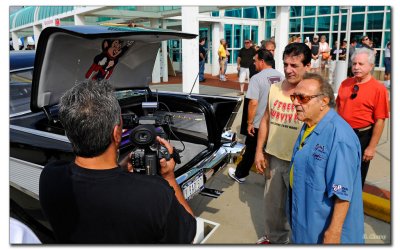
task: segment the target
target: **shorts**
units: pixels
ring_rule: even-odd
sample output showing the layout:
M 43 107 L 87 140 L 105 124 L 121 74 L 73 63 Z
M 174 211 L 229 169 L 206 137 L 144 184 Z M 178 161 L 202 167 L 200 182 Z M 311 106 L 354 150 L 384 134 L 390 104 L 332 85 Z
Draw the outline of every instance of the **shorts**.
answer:
M 225 67 L 226 57 L 223 57 L 223 58 L 219 60 L 219 62 L 220 68 L 224 68 Z
M 249 68 L 246 68 L 240 67 L 239 76 L 239 83 L 244 83 L 244 82 L 248 83 L 249 81 Z
M 320 66 L 320 59 L 318 58 L 319 59 L 314 60 L 316 59 L 311 59 L 311 68 L 319 68 Z
M 386 57 L 384 58 L 385 74 L 391 74 L 391 57 Z

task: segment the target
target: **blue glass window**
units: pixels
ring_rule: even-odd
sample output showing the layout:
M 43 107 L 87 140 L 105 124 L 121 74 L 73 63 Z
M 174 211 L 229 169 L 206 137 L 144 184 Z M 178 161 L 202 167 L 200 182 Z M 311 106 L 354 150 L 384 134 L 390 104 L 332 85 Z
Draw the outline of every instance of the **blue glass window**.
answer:
M 211 15 L 214 17 L 219 17 L 219 11 L 212 11 Z
M 241 40 L 250 39 L 251 34 L 250 33 L 250 26 L 248 25 L 244 25 L 243 28 L 243 39 Z
M 251 26 L 251 38 L 254 44 L 257 44 L 258 42 L 258 26 Z
M 226 24 L 224 25 L 225 33 L 225 39 L 227 43 L 227 47 L 232 47 L 232 24 Z
M 247 8 L 243 8 L 243 17 L 246 18 L 250 18 L 257 19 L 258 17 L 257 7 L 251 7 Z
M 241 30 L 242 26 L 240 25 L 234 25 L 234 44 L 233 48 L 240 48 L 242 47 Z M 246 39 L 245 36 L 246 38 L 245 34 L 243 37 L 245 37 L 242 39 Z M 247 25 L 248 29 L 250 29 L 249 25 L 248 27 Z M 247 39 L 249 39 L 248 37 Z
M 316 29 L 319 31 L 329 31 L 330 29 L 330 16 L 325 16 L 323 17 L 318 17 L 317 24 L 318 28 Z
M 331 6 L 320 6 L 319 8 L 319 12 L 317 12 L 321 15 L 327 14 L 331 14 Z
M 340 10 L 340 7 L 338 6 L 334 6 L 333 8 L 333 12 L 334 14 L 338 14 Z
M 311 18 L 303 18 L 303 32 L 314 32 L 315 28 L 315 18 L 313 17 Z
M 365 6 L 353 6 L 352 8 L 352 12 L 364 12 L 365 10 Z
M 302 7 L 300 6 L 293 6 L 291 7 L 290 8 L 290 17 L 300 17 L 302 14 Z
M 368 6 L 368 11 L 380 11 L 384 10 L 384 6 Z
M 242 9 L 241 8 L 237 9 L 225 10 L 225 16 L 228 17 L 237 17 L 241 18 L 242 16 Z
M 383 23 L 384 13 L 372 13 L 367 15 L 367 29 L 382 29 L 383 27 Z
M 347 15 L 342 15 L 341 26 L 341 30 L 346 30 L 347 28 Z
M 289 32 L 300 32 L 301 26 L 301 19 L 299 18 L 293 18 L 295 19 L 290 19 L 289 28 Z
M 334 31 L 338 31 L 338 26 L 339 16 L 332 16 L 332 30 Z
M 391 12 L 386 12 L 386 20 L 385 29 L 391 29 Z
M 316 7 L 314 6 L 304 6 L 304 16 L 315 16 L 316 12 Z
M 259 7 L 260 13 L 261 18 L 265 18 L 265 7 Z
M 271 30 L 271 21 L 266 21 L 265 28 L 265 35 L 268 40 L 272 35 L 270 34 L 272 33 Z
M 352 14 L 351 26 L 351 30 L 363 30 L 364 28 L 364 22 L 365 14 L 354 14 L 353 16 Z
M 239 51 L 240 50 L 234 50 L 233 52 L 233 56 L 230 57 L 229 63 L 235 63 L 238 57 Z M 232 56 L 232 53 L 231 54 Z
M 267 19 L 272 19 L 276 18 L 276 7 L 274 6 L 268 6 L 266 7 Z

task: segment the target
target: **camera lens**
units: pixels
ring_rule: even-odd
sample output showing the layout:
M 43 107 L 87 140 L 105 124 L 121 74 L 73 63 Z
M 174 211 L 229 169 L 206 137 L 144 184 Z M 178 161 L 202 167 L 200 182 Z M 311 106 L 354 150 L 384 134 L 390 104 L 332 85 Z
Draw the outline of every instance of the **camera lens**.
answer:
M 143 147 L 152 145 L 155 142 L 156 134 L 154 126 L 152 125 L 144 124 L 146 125 L 140 125 L 133 129 L 129 137 L 131 142 L 136 146 Z

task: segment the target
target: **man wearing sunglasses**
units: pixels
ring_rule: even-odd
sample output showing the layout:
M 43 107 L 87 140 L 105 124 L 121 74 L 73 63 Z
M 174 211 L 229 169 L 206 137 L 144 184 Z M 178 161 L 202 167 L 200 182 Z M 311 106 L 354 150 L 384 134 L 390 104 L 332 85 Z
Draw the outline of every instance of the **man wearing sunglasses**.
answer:
M 362 197 L 360 165 L 361 159 L 361 150 L 359 141 L 349 124 L 334 111 L 335 102 L 333 90 L 329 84 L 319 74 L 306 74 L 303 79 L 297 86 L 290 97 L 296 110 L 298 119 L 304 123 L 293 149 L 293 154 L 290 166 L 290 177 L 289 208 L 293 243 L 300 244 L 360 244 L 364 243 L 364 221 Z
M 372 50 L 365 48 L 360 48 L 354 52 L 352 59 L 352 71 L 354 76 L 343 81 L 338 91 L 338 95 L 336 100 L 338 113 L 349 123 L 356 133 L 360 141 L 362 153 L 363 153 L 361 166 L 362 186 L 364 185 L 370 162 L 374 158 L 376 151 L 376 147 L 380 139 L 384 127 L 385 119 L 389 117 L 388 94 L 384 85 L 378 81 L 372 76 L 371 71 L 374 68 L 375 56 Z
M 259 127 L 255 160 L 257 172 L 265 175 L 266 184 L 264 193 L 265 211 L 265 235 L 261 237 L 257 243 L 262 244 L 276 243 L 277 244 L 285 244 L 289 243 L 290 227 L 285 212 L 286 203 L 289 184 L 289 173 L 293 147 L 300 130 L 302 123 L 297 119 L 295 109 L 291 101 L 290 97 L 298 83 L 302 80 L 304 75 L 310 69 L 311 55 L 311 50 L 305 43 L 291 43 L 285 47 L 283 55 L 285 79 L 278 83 L 273 84 L 270 89 L 267 106 Z M 265 151 L 268 155 L 264 158 L 264 147 L 267 139 L 267 143 Z

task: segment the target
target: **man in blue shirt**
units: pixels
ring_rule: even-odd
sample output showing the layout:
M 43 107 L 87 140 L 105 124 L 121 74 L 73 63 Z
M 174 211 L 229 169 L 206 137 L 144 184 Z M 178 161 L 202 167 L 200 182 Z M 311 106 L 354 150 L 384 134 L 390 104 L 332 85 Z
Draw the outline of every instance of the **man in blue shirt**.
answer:
M 306 74 L 295 90 L 291 98 L 296 109 L 298 119 L 305 122 L 295 145 L 291 162 L 289 202 L 289 213 L 292 231 L 292 243 L 303 244 L 321 243 L 328 244 L 337 244 L 341 243 L 356 244 L 364 244 L 364 221 L 362 197 L 360 164 L 361 158 L 361 151 L 359 141 L 353 130 L 333 109 L 335 105 L 333 91 L 329 84 L 320 76 L 316 74 Z

